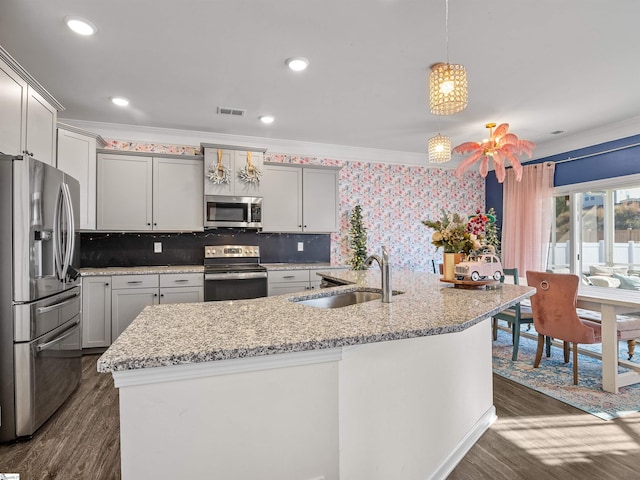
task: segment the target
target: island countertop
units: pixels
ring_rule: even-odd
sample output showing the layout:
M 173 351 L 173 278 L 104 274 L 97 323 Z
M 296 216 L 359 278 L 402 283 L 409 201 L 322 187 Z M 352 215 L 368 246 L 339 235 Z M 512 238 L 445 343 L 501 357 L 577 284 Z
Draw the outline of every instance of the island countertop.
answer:
M 495 289 L 481 290 L 460 289 L 439 281 L 440 277 L 427 272 L 393 271 L 394 293 L 391 304 L 372 301 L 340 308 L 326 309 L 298 304 L 293 300 L 325 296 L 337 291 L 352 291 L 358 289 L 380 290 L 380 270 L 356 271 L 337 270 L 319 271 L 323 276 L 350 284 L 328 289 L 247 300 L 147 306 L 100 358 L 97 367 L 100 372 L 119 371 L 324 349 L 434 335 L 459 332 L 535 293 L 535 289 L 527 286 L 499 285 Z

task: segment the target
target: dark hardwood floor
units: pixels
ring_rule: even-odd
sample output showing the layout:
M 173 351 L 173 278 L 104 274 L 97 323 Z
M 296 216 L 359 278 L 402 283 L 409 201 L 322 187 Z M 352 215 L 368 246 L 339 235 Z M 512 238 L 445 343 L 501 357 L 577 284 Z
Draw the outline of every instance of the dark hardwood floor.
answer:
M 629 480 L 640 479 L 640 412 L 607 422 L 499 376 L 494 375 L 494 398 L 498 419 L 472 448 L 449 476 L 447 480 L 516 480 L 556 480 Z
M 83 359 L 83 374 L 80 386 L 68 400 L 45 425 L 38 430 L 31 440 L 12 444 L 0 445 L 0 473 L 20 473 L 20 480 L 120 480 L 120 455 L 118 401 L 118 391 L 113 387 L 112 375 L 96 373 L 96 362 L 100 355 L 85 355 Z
M 481 438 L 451 474 L 448 480 L 511 480 L 526 479 L 627 480 L 640 479 L 640 413 L 606 422 L 546 396 L 494 375 L 494 394 L 498 420 Z M 83 357 L 83 380 L 80 387 L 69 400 L 36 434 L 30 441 L 0 446 L 0 472 L 21 474 L 20 480 L 120 480 L 118 402 L 118 394 L 113 384 L 111 375 L 97 374 L 95 367 L 98 354 Z

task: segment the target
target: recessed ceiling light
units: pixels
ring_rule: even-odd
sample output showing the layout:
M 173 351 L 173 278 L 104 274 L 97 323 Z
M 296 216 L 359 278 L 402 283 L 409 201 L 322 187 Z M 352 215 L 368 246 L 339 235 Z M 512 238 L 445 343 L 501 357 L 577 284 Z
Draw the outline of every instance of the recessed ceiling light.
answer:
M 270 124 L 274 122 L 275 118 L 271 115 L 265 115 L 258 117 L 261 122 L 266 124 Z
M 64 20 L 66 24 L 71 30 L 80 35 L 87 36 L 94 35 L 97 31 L 97 27 L 91 22 L 87 20 L 77 17 L 67 16 Z
M 121 97 L 111 97 L 111 101 L 116 105 L 123 107 L 129 105 L 129 101 L 127 98 Z
M 307 68 L 309 64 L 309 59 L 302 57 L 293 57 L 286 60 L 286 64 L 291 70 L 296 71 L 302 71 Z

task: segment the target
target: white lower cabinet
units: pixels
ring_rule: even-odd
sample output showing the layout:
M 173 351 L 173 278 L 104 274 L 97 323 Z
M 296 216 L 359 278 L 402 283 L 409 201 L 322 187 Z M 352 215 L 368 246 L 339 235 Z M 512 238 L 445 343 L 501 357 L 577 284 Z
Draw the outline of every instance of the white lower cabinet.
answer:
M 204 301 L 204 274 L 197 274 L 188 273 L 186 274 L 164 274 L 160 275 L 160 303 L 192 303 Z
M 311 269 L 279 270 L 268 271 L 268 296 L 300 292 L 311 290 L 320 289 L 321 277 L 315 274 L 320 270 L 315 268 Z
M 180 303 L 201 302 L 204 298 L 204 278 L 202 273 L 186 273 L 182 274 L 154 274 L 83 277 L 82 283 L 83 327 L 83 348 L 103 347 L 108 346 L 123 332 L 146 306 L 162 303 Z
M 111 343 L 111 276 L 97 276 L 95 277 L 82 277 L 82 310 L 81 314 L 82 322 L 82 348 L 108 347 Z

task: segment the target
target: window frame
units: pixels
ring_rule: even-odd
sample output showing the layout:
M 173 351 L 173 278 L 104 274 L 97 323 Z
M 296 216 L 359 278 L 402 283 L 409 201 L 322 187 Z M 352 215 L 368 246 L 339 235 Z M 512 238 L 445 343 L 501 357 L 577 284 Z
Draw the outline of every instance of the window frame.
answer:
M 606 250 L 605 257 L 609 259 L 613 259 L 615 215 L 615 208 L 613 200 L 613 189 L 640 188 L 640 174 L 633 174 L 620 177 L 615 177 L 599 180 L 565 185 L 554 187 L 552 197 L 565 196 L 570 196 L 570 240 L 570 263 L 569 268 L 571 272 L 581 275 L 578 245 L 581 240 L 581 213 L 582 197 L 585 192 L 596 190 L 605 191 L 604 240 Z M 553 221 L 555 226 L 555 217 Z

